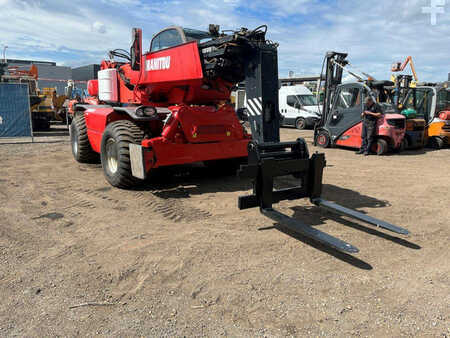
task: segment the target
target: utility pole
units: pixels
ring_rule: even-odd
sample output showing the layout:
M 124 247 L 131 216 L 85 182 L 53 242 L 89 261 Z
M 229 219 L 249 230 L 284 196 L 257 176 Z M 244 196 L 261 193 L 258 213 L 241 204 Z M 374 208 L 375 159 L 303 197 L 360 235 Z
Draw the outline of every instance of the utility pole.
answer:
M 7 62 L 6 57 L 6 49 L 9 47 L 6 45 L 4 45 L 3 51 L 3 55 L 4 63 L 6 63 Z

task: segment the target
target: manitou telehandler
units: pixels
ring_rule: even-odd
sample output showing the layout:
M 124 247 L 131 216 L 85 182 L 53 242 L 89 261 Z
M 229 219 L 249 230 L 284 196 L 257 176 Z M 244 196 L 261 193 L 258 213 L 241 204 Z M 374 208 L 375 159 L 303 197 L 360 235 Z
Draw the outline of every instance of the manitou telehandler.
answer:
M 301 139 L 291 142 L 280 142 L 280 116 L 278 108 L 278 79 L 277 44 L 266 40 L 266 25 L 250 30 L 243 28 L 230 34 L 220 34 L 218 25 L 210 25 L 208 32 L 170 26 L 153 37 L 149 51 L 142 53 L 142 34 L 140 29 L 133 29 L 131 53 L 115 50 L 110 55 L 125 57 L 129 62 L 103 61 L 98 76 L 98 83 L 93 81 L 89 84 L 90 94 L 98 97 L 98 104 L 92 105 L 83 103 L 75 105 L 75 116 L 71 125 L 72 150 L 76 160 L 83 162 L 95 160 L 99 152 L 106 179 L 114 186 L 125 188 L 131 187 L 152 174 L 157 168 L 200 161 L 222 161 L 223 166 L 234 166 L 235 159 L 248 158 L 248 163 L 239 169 L 240 176 L 253 179 L 254 185 L 253 195 L 239 197 L 239 209 L 258 207 L 262 213 L 294 231 L 342 251 L 353 253 L 359 250 L 351 245 L 291 218 L 273 209 L 272 204 L 283 200 L 309 197 L 313 203 L 326 209 L 402 234 L 408 234 L 406 230 L 327 201 L 321 198 L 323 170 L 325 166 L 325 154 L 315 154 L 310 158 L 305 140 Z M 235 110 L 228 101 L 233 87 L 244 80 L 246 84 L 246 98 L 252 135 L 247 134 L 237 117 Z M 292 175 L 300 180 L 300 185 L 283 190 L 273 191 L 274 177 Z

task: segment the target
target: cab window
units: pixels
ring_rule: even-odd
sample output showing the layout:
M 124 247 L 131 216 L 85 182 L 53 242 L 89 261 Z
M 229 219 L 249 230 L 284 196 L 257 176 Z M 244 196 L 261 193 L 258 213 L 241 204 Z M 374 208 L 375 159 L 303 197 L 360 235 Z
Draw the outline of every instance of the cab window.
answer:
M 189 42 L 192 41 L 205 42 L 209 40 L 211 40 L 211 35 L 208 33 L 203 31 L 195 30 L 196 29 L 183 28 L 184 33 L 187 41 Z
M 298 99 L 296 95 L 288 95 L 287 98 L 287 105 L 292 107 L 295 108 L 300 108 L 300 104 Z
M 159 46 L 160 36 L 158 35 L 154 37 L 151 43 L 151 46 L 150 51 L 153 52 L 157 51 L 161 48 Z
M 431 116 L 432 104 L 434 94 L 432 89 L 417 89 L 416 92 L 416 97 L 415 104 L 418 117 L 419 116 L 424 116 L 424 117 L 427 121 L 431 120 L 434 116 Z
M 438 114 L 439 113 L 442 111 L 447 110 L 450 108 L 450 91 L 445 89 L 443 89 L 438 92 L 437 97 L 436 113 Z
M 339 108 L 346 109 L 353 108 L 361 104 L 361 101 L 360 92 L 359 88 L 342 88 L 339 93 L 338 98 L 337 96 L 336 107 Z
M 183 42 L 179 32 L 175 29 L 171 29 L 164 31 L 159 34 L 153 38 L 150 51 L 153 52 L 164 49 L 176 46 L 182 44 Z

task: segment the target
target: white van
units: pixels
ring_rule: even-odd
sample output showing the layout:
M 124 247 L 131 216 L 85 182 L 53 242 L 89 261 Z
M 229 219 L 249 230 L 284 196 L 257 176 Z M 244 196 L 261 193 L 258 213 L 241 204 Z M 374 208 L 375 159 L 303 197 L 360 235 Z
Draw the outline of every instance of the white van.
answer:
M 292 86 L 282 86 L 279 90 L 279 111 L 283 118 L 280 125 L 289 126 L 294 126 L 298 129 L 304 129 L 308 127 L 312 128 L 320 118 L 320 112 L 316 98 L 308 88 L 302 85 L 294 85 Z
M 283 126 L 294 126 L 299 129 L 304 129 L 308 127 L 314 127 L 315 123 L 320 119 L 320 113 L 316 98 L 308 88 L 302 85 L 296 85 L 292 86 L 282 86 L 279 90 L 279 111 L 282 117 L 281 124 Z M 245 120 L 247 119 L 244 108 L 246 108 L 245 90 L 240 89 L 232 93 L 232 102 L 234 102 L 236 110 L 240 119 Z

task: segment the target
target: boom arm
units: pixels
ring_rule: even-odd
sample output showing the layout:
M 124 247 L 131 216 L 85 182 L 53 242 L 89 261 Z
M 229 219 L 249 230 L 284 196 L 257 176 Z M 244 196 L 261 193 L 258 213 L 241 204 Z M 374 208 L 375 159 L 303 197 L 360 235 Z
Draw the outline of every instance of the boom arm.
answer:
M 410 56 L 408 56 L 403 63 L 399 62 L 395 63 L 392 65 L 391 70 L 393 72 L 400 72 L 404 70 L 408 64 L 409 62 L 414 78 L 415 81 L 418 82 L 418 78 L 413 61 L 412 57 Z

